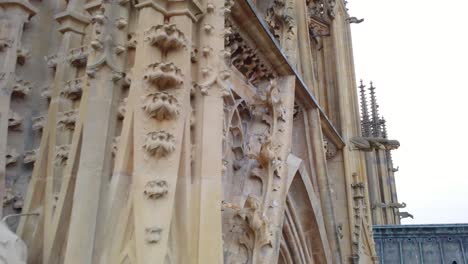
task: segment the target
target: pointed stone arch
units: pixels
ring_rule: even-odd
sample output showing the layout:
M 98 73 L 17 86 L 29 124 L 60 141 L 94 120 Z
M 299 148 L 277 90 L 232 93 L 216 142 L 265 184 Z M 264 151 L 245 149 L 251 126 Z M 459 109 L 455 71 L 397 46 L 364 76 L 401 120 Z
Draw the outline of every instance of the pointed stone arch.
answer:
M 288 166 L 289 170 L 288 177 L 287 196 L 286 194 L 284 216 L 278 263 L 331 263 L 331 253 L 328 244 L 320 203 L 313 189 L 311 180 L 301 160 L 290 153 L 288 160 Z

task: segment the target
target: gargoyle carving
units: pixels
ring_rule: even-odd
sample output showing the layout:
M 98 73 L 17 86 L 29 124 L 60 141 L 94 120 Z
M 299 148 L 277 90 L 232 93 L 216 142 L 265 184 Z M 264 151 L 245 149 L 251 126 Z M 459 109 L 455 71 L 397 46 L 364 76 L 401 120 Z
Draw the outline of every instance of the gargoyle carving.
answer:
M 391 203 L 387 204 L 383 203 L 374 203 L 373 207 L 371 208 L 374 209 L 378 207 L 381 208 L 396 208 L 400 209 L 402 208 L 406 208 L 406 203 Z
M 47 117 L 45 116 L 40 116 L 32 118 L 32 129 L 35 130 L 42 130 L 46 124 L 47 120 Z
M 154 26 L 144 32 L 145 40 L 151 45 L 156 46 L 164 52 L 171 50 L 181 49 L 179 48 L 185 47 L 187 41 L 182 31 L 177 28 L 175 24 L 167 24 Z
M 407 212 L 399 212 L 397 213 L 400 218 L 400 219 L 409 218 L 414 219 L 414 216 L 411 214 Z
M 21 124 L 23 120 L 23 119 L 19 114 L 12 111 L 9 112 L 8 123 L 8 127 L 13 129 L 17 129 Z
M 175 150 L 175 140 L 174 136 L 164 131 L 158 131 L 154 132 L 151 132 L 146 135 L 145 143 L 144 143 L 143 147 L 147 152 L 150 156 L 164 157 L 166 156 Z
M 148 115 L 160 121 L 165 120 L 169 120 L 174 119 L 178 116 L 179 112 L 179 108 L 177 99 L 173 96 L 167 93 L 163 92 L 157 92 L 159 93 L 150 94 L 147 96 L 143 104 L 143 108 Z
M 180 69 L 172 63 L 156 62 L 158 63 L 150 64 L 147 68 L 146 73 L 144 76 L 144 80 L 154 85 L 158 88 L 162 90 L 169 89 L 173 89 L 180 88 L 184 82 L 182 73 Z
M 19 157 L 19 153 L 15 150 L 17 149 L 11 148 L 13 149 L 8 149 L 5 157 L 6 161 L 6 165 L 8 166 L 13 164 L 16 163 Z
M 33 149 L 35 150 L 30 150 L 25 152 L 23 161 L 25 164 L 34 163 L 36 161 L 37 155 L 37 149 Z
M 66 164 L 67 160 L 69 155 L 70 147 L 69 145 L 62 145 L 60 146 L 56 146 L 55 149 L 55 165 L 58 166 L 62 166 Z
M 29 94 L 32 88 L 31 89 L 31 85 L 29 82 L 21 80 L 17 80 L 15 84 L 13 85 L 12 94 L 14 96 L 23 97 Z
M 163 180 L 154 180 L 146 183 L 144 187 L 144 195 L 149 199 L 158 199 L 164 197 L 168 192 L 168 185 L 167 181 Z
M 61 116 L 59 118 L 57 122 L 58 127 L 67 129 L 72 130 L 74 129 L 77 117 L 77 111 L 73 110 L 71 111 L 63 112 Z
M 81 78 L 77 78 L 79 79 L 75 79 L 65 82 L 64 86 L 61 92 L 62 96 L 71 100 L 76 100 L 80 98 L 82 94 L 84 82 L 85 81 Z
M 237 216 L 241 218 L 246 224 L 246 227 L 241 237 L 239 242 L 247 248 L 251 254 L 252 263 L 259 263 L 260 258 L 259 254 L 262 248 L 266 246 L 272 247 L 272 233 L 270 229 L 270 224 L 266 216 L 261 213 L 260 205 L 260 201 L 256 197 L 249 195 L 246 200 L 243 208 L 238 211 Z
M 77 67 L 82 67 L 86 65 L 89 52 L 87 48 L 87 46 L 80 46 L 82 47 L 75 48 L 70 50 L 67 56 L 67 59 L 72 66 Z
M 155 244 L 159 242 L 161 240 L 162 228 L 158 227 L 147 227 L 149 228 L 145 228 L 145 241 L 150 244 Z
M 359 137 L 355 137 L 350 140 L 354 147 L 359 150 L 366 151 L 371 151 L 380 149 L 383 150 L 394 150 L 399 148 L 400 144 L 397 140 L 390 140 L 383 138 L 379 138 Z
M 362 23 L 365 20 L 363 19 L 359 19 L 355 17 L 350 17 L 346 19 L 347 22 L 351 24 L 353 23 L 358 24 Z

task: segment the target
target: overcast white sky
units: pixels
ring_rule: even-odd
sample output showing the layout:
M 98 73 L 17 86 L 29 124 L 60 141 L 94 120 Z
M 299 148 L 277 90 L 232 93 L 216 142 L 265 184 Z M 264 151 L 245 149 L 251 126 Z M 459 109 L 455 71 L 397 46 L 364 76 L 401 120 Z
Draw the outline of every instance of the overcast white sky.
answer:
M 357 79 L 363 78 L 367 82 L 373 80 L 377 88 L 378 101 L 381 107 L 381 112 L 387 120 L 389 136 L 400 141 L 401 145 L 400 149 L 393 152 L 394 165 L 401 167 L 396 176 L 399 201 L 408 203 L 407 208 L 402 210 L 414 214 L 415 220 L 404 219 L 403 224 L 458 223 L 468 223 L 468 29 L 468 0 L 386 0 L 349 0 L 350 15 L 366 19 L 362 24 L 352 24 L 353 44 Z

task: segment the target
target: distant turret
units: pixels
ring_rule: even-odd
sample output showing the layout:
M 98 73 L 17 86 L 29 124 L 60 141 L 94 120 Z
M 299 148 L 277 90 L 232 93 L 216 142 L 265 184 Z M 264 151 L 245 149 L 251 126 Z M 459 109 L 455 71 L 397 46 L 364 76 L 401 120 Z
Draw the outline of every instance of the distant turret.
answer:
M 362 135 L 363 137 L 367 137 L 371 136 L 371 124 L 369 116 L 368 107 L 367 97 L 365 91 L 365 87 L 367 87 L 363 84 L 363 80 L 361 79 L 359 88 L 360 90 L 361 111 L 361 119 Z
M 370 82 L 369 93 L 370 93 L 371 107 L 371 113 L 372 117 L 371 124 L 372 136 L 375 137 L 380 137 L 381 135 L 381 125 L 380 127 L 381 121 L 379 116 L 379 112 L 378 110 L 379 106 L 377 102 L 375 91 L 376 88 L 373 86 L 373 82 Z

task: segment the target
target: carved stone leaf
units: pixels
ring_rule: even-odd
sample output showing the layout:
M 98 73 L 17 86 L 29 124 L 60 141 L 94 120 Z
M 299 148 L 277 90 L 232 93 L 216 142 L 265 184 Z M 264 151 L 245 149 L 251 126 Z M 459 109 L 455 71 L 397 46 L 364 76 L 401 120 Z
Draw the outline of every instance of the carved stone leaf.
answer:
M 145 143 L 144 143 L 143 147 L 149 155 L 153 156 L 162 157 L 166 156 L 175 150 L 175 140 L 174 136 L 164 131 L 158 131 L 154 132 L 151 132 L 146 135 Z
M 186 46 L 187 41 L 183 32 L 179 30 L 175 24 L 169 24 L 165 24 L 151 27 L 151 28 L 144 32 L 145 39 L 149 44 L 157 47 L 166 52 L 170 50 L 175 50 Z
M 147 68 L 146 72 L 144 76 L 144 80 L 162 90 L 180 88 L 183 83 L 183 75 L 181 71 L 175 64 L 171 63 L 159 62 L 155 62 L 157 63 L 150 64 Z
M 149 116 L 156 119 L 160 121 L 165 120 L 170 120 L 174 119 L 178 116 L 179 112 L 179 108 L 178 101 L 174 96 L 164 92 L 157 92 L 159 93 L 149 94 L 145 99 L 142 107 Z

